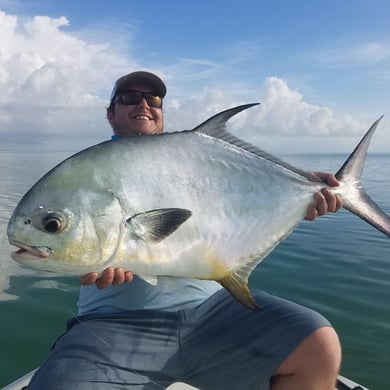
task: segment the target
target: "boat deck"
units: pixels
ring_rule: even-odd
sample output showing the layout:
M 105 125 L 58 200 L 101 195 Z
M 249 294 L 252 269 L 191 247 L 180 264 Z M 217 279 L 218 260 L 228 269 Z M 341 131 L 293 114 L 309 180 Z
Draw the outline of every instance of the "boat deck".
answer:
M 27 386 L 31 378 L 35 371 L 35 369 L 27 374 L 1 389 L 0 390 L 27 390 Z M 335 390 L 370 390 L 363 386 L 356 383 L 349 379 L 339 375 L 337 385 Z M 166 390 L 198 390 L 193 387 L 183 383 L 175 383 L 167 388 Z

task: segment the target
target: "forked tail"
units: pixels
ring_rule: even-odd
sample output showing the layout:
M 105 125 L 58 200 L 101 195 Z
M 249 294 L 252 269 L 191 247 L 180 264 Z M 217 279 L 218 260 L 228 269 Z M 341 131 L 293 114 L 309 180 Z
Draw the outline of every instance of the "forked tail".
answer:
M 336 174 L 336 178 L 348 188 L 347 194 L 343 199 L 345 208 L 370 224 L 385 234 L 390 238 L 390 217 L 382 211 L 379 207 L 365 192 L 361 186 L 360 181 L 369 144 L 378 124 L 383 117 L 382 115 L 378 120 L 373 123 L 360 142 Z

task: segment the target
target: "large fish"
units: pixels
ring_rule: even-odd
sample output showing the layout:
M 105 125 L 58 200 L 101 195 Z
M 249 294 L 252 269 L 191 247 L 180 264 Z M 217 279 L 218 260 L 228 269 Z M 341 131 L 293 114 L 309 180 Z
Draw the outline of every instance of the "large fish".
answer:
M 78 153 L 62 162 L 43 177 L 27 192 L 16 208 L 8 226 L 9 243 L 21 249 L 11 255 L 17 262 L 36 268 L 68 275 L 81 275 L 94 271 L 100 272 L 108 266 L 119 266 L 131 271 L 149 283 L 156 284 L 158 275 L 216 280 L 242 303 L 251 308 L 258 308 L 247 286 L 249 275 L 268 253 L 293 231 L 303 218 L 314 194 L 326 186 L 318 177 L 294 167 L 229 134 L 225 126 L 229 118 L 254 104 L 248 104 L 219 113 L 192 130 L 158 135 L 130 137 L 101 143 Z M 330 189 L 342 197 L 345 207 L 390 237 L 390 218 L 365 194 L 359 183 L 368 145 L 380 118 L 368 131 L 358 146 L 336 175 L 341 185 Z

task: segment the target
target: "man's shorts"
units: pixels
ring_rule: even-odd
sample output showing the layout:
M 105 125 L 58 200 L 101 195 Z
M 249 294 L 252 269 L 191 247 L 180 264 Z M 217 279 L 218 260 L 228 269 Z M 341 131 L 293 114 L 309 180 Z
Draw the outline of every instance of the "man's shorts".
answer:
M 252 311 L 233 299 L 223 288 L 195 309 L 174 312 L 154 310 L 144 310 L 105 315 L 89 315 L 69 320 L 67 332 L 58 339 L 50 354 L 30 383 L 28 390 L 63 390 L 164 389 L 174 382 L 184 382 L 203 390 L 269 389 L 271 378 L 281 364 L 303 339 L 318 328 L 331 325 L 319 314 L 307 308 L 260 291 L 252 293 L 262 311 Z

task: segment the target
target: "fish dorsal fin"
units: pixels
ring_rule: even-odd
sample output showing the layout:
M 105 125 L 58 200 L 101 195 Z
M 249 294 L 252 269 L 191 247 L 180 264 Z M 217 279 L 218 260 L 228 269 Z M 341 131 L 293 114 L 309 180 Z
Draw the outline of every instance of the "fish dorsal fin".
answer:
M 252 154 L 272 162 L 273 163 L 305 177 L 311 181 L 318 182 L 323 181 L 315 175 L 295 167 L 276 157 L 264 151 L 249 143 L 244 141 L 228 132 L 226 129 L 226 124 L 229 119 L 242 111 L 259 104 L 260 103 L 251 103 L 249 104 L 241 105 L 221 112 L 213 116 L 196 127 L 191 131 L 196 131 L 221 140 L 237 147 L 243 149 Z
M 252 107 L 261 104 L 259 103 L 251 103 L 249 104 L 241 105 L 221 112 L 211 117 L 193 129 L 193 131 L 202 132 L 200 133 L 206 134 L 218 138 L 226 132 L 226 124 L 230 118 L 231 118 L 242 111 Z
M 146 241 L 147 242 L 159 242 L 166 238 L 179 228 L 192 214 L 190 210 L 175 208 L 167 208 L 163 209 L 155 209 L 136 214 L 126 220 L 126 225 L 133 239 Z

